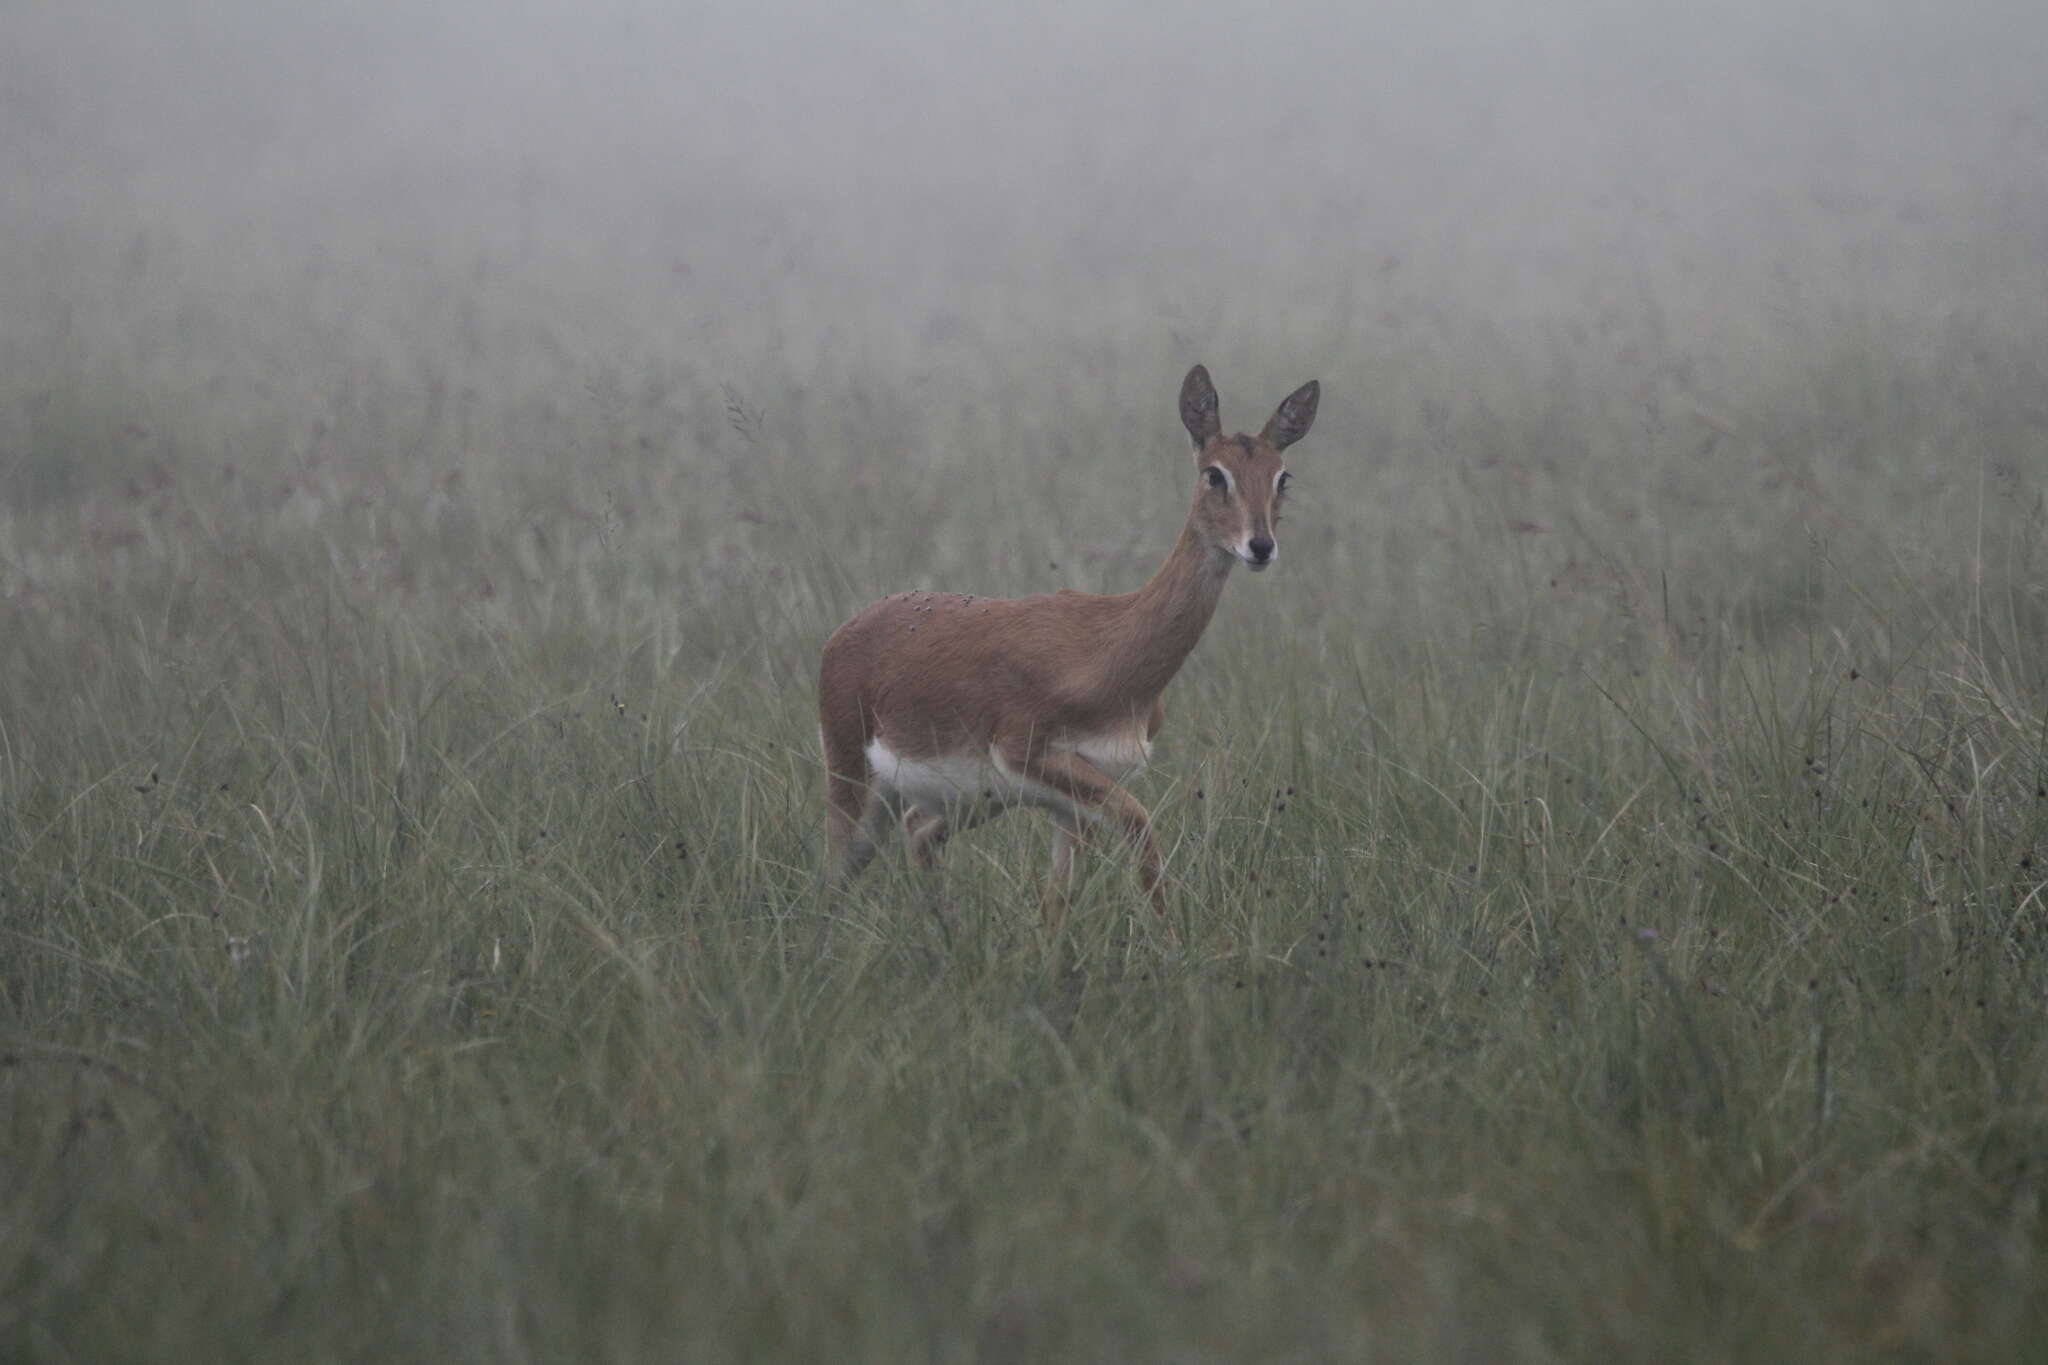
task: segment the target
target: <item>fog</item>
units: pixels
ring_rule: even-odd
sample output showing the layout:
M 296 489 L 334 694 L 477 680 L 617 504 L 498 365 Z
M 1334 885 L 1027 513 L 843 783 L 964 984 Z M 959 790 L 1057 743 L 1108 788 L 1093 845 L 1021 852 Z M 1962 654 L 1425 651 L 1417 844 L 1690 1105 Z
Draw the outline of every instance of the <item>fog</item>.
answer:
M 1042 7 L 476 3 L 291 6 L 220 0 L 200 5 L 29 3 L 0 13 L 0 297 L 13 405 L 83 365 L 161 399 L 167 383 L 229 406 L 290 408 L 337 372 L 448 352 L 469 336 L 468 383 L 487 393 L 605 365 L 665 366 L 749 389 L 762 362 L 863 368 L 886 390 L 941 364 L 1014 385 L 1053 348 L 1099 348 L 1095 368 L 1153 391 L 1196 358 L 1269 389 L 1323 372 L 1344 437 L 1395 446 L 1405 383 L 1453 395 L 1488 368 L 1557 374 L 1540 355 L 1560 341 L 1627 333 L 1564 383 L 1675 386 L 1700 404 L 1724 403 L 1791 349 L 1848 334 L 1971 342 L 2009 370 L 1999 402 L 2024 406 L 2048 285 L 2048 12 L 2032 4 L 1298 5 L 1271 10 L 1075 4 Z

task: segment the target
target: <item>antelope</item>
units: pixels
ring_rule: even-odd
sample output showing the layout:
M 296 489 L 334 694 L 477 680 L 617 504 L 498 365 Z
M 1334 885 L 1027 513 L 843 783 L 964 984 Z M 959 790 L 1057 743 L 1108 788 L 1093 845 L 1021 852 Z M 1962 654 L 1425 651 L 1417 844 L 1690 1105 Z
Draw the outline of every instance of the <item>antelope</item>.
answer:
M 913 862 L 928 872 L 948 837 L 1022 804 L 1044 809 L 1055 823 L 1052 869 L 1041 910 L 1049 930 L 1057 930 L 1072 882 L 1075 850 L 1095 825 L 1118 830 L 1135 850 L 1141 882 L 1157 915 L 1166 916 L 1162 868 L 1148 813 L 1123 785 L 1143 769 L 1163 720 L 1162 692 L 1197 645 L 1236 563 L 1261 573 L 1278 559 L 1274 534 L 1289 479 L 1280 454 L 1307 434 L 1316 415 L 1320 384 L 1311 380 L 1284 400 L 1257 436 L 1222 434 L 1217 395 L 1206 368 L 1196 364 L 1182 383 L 1178 411 L 1194 445 L 1195 489 L 1185 526 L 1162 566 L 1141 589 L 1118 596 L 1073 591 L 1002 600 L 935 592 L 902 592 L 869 605 L 839 627 L 824 647 L 819 678 L 820 725 L 827 775 L 827 832 L 833 885 L 842 886 L 868 865 L 891 824 L 900 821 Z

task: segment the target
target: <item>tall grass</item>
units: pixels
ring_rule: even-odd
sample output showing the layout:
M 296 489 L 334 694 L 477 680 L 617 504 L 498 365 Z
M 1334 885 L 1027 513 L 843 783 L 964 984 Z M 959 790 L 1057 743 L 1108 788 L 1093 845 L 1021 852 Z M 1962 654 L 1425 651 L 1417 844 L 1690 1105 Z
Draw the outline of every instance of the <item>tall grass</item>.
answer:
M 1361 457 L 1362 410 L 1402 412 L 1351 352 L 1322 358 L 1337 420 L 1304 445 L 1283 573 L 1232 584 L 1216 625 L 1171 695 L 1166 743 L 1142 793 L 1160 817 L 1181 948 L 1150 924 L 1121 858 L 1095 858 L 1064 935 L 1048 941 L 1032 912 L 1046 834 L 1022 817 L 957 842 L 935 887 L 886 860 L 849 901 L 822 899 L 811 667 L 830 626 L 873 592 L 924 582 L 984 591 L 1130 586 L 1172 539 L 1186 478 L 1156 344 L 1106 398 L 1077 355 L 914 414 L 873 378 L 758 371 L 681 402 L 602 373 L 538 410 L 543 433 L 488 457 L 453 434 L 506 420 L 491 391 L 426 416 L 418 390 L 388 386 L 301 442 L 230 452 L 202 427 L 148 427 L 130 475 L 79 454 L 131 413 L 105 390 L 49 403 L 14 439 L 0 720 L 2 1340 L 41 1359 L 1244 1358 L 2012 1358 L 2043 1332 L 2044 873 L 2048 828 L 2039 462 L 1989 442 L 1952 451 L 1915 507 L 1893 397 L 1856 407 L 1874 353 L 1789 361 L 1784 387 L 1816 396 L 1686 430 L 1700 453 L 1509 463 L 1522 430 L 1596 446 L 1625 412 L 1535 413 L 1507 386 L 1437 418 L 1440 445 L 1378 465 Z M 1718 447 L 1824 410 L 1846 425 L 1832 446 L 1756 434 L 1757 459 Z M 1006 429 L 1060 410 L 1071 453 Z M 956 432 L 949 448 L 897 449 L 891 422 Z M 1930 388 L 1923 425 L 1970 431 Z M 1221 372 L 1239 414 L 1269 399 Z
M 1654 151 L 1719 110 L 1733 131 L 1606 194 L 1588 168 L 1513 190 L 1545 129 L 1452 120 L 1441 146 L 1393 119 L 1414 81 L 1302 108 L 1300 139 L 1195 137 L 1222 114 L 1144 99 L 1142 61 L 1079 101 L 1080 147 L 1018 139 L 1030 175 L 1100 173 L 1099 193 L 1019 202 L 1013 174 L 887 202 L 764 167 L 681 202 L 612 184 L 447 175 L 428 155 L 324 189 L 269 161 L 214 206 L 144 155 L 119 213 L 55 172 L 85 133 L 51 124 L 51 198 L 11 203 L 0 337 L 0 1356 L 41 1360 L 2015 1360 L 2048 1341 L 2048 927 L 2048 498 L 2037 125 L 1956 100 L 1929 184 L 1888 193 L 1887 169 L 1932 165 L 1919 142 L 1826 144 L 1829 121 L 1731 58 L 1618 139 Z M 1191 480 L 1171 397 L 1193 360 L 1215 371 L 1232 430 L 1311 376 L 1325 384 L 1272 574 L 1233 582 L 1169 704 L 1145 800 L 1166 848 L 1175 937 L 1153 924 L 1122 856 L 1094 855 L 1060 936 L 1035 913 L 1048 831 L 1021 814 L 954 841 L 934 882 L 885 857 L 846 899 L 825 898 L 813 670 L 829 630 L 868 599 L 913 586 L 992 594 L 1133 588 L 1173 542 Z M 1368 204 L 1329 168 L 1365 126 L 1411 141 Z M 1210 149 L 1262 167 L 1261 195 L 1206 216 Z M 1948 88 L 1930 68 L 1901 74 L 1900 108 Z M 1773 157 L 1779 198 L 1725 163 Z

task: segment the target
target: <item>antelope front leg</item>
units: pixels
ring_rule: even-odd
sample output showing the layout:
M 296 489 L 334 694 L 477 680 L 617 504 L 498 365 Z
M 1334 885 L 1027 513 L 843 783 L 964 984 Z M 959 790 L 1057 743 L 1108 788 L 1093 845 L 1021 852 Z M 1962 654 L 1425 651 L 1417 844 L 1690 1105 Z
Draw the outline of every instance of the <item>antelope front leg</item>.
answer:
M 924 876 L 923 898 L 948 950 L 952 947 L 952 933 L 940 879 L 937 875 L 937 854 L 950 834 L 948 819 L 910 805 L 902 812 L 901 826 L 909 853 L 915 866 Z
M 953 836 L 979 827 L 1003 813 L 999 807 L 963 805 L 951 808 L 943 815 L 922 810 L 916 806 L 906 807 L 901 818 L 901 826 L 914 864 L 920 871 L 929 872 L 936 868 L 938 853 Z
M 1122 831 L 1137 853 L 1141 883 L 1158 917 L 1166 919 L 1162 861 L 1151 832 L 1149 814 L 1131 794 L 1077 754 L 1061 752 L 1033 752 L 1021 745 L 1004 747 L 999 751 L 1004 764 L 1018 775 L 1052 791 L 1072 804 L 1072 817 L 1112 823 Z
M 901 819 L 902 828 L 907 846 L 915 865 L 920 871 L 928 873 L 936 869 L 937 853 L 951 833 L 944 817 L 927 813 L 913 806 L 905 809 Z
M 1041 903 L 1041 912 L 1048 934 L 1057 934 L 1071 895 L 1077 849 L 1085 839 L 1085 822 L 1070 812 L 1055 813 L 1055 831 L 1050 875 Z

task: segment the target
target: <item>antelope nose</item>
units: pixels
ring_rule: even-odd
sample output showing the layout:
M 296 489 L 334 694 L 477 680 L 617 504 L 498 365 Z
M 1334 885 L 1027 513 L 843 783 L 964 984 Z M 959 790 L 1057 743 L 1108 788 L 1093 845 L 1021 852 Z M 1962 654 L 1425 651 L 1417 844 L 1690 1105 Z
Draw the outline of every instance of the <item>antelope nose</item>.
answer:
M 1271 560 L 1275 547 L 1273 540 L 1269 537 L 1259 536 L 1249 540 L 1248 549 L 1254 564 L 1265 564 Z

